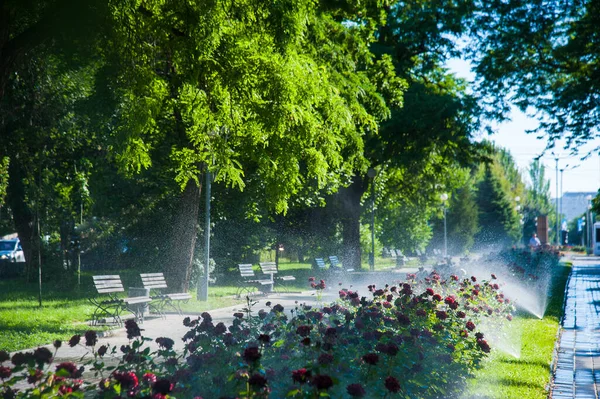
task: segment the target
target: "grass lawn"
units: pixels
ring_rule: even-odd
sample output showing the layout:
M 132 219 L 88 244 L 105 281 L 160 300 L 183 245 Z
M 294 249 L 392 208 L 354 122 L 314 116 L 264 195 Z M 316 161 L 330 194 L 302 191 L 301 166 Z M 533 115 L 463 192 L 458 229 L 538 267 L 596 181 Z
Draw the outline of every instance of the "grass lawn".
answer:
M 565 285 L 571 268 L 571 264 L 565 265 L 561 264 L 556 276 L 547 310 L 543 320 L 522 313 L 512 320 L 512 331 L 521 333 L 521 350 L 518 358 L 497 350 L 483 363 L 482 368 L 477 371 L 474 379 L 470 381 L 469 389 L 463 397 L 471 399 L 504 399 L 508 398 L 545 399 L 549 395 L 547 390 L 550 380 L 550 371 L 556 336 L 562 312 Z

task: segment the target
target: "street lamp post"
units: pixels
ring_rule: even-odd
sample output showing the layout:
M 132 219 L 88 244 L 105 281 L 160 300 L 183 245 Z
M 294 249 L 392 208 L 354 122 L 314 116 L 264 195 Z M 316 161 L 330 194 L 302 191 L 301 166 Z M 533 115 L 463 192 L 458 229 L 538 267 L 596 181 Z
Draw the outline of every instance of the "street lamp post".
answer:
M 591 206 L 592 195 L 588 195 L 587 194 L 586 199 L 588 203 L 587 208 L 587 221 L 586 225 L 587 244 L 587 248 L 592 248 L 593 222 L 591 216 L 591 212 L 592 204 Z
M 376 174 L 376 169 L 371 168 L 367 171 L 367 175 L 371 180 L 371 251 L 369 255 L 369 262 L 370 270 L 374 272 L 375 266 L 375 234 L 374 230 L 375 220 L 375 186 L 374 181 Z
M 556 164 L 556 196 L 555 200 L 556 212 L 556 245 L 559 246 L 559 197 L 558 199 L 559 193 L 559 185 L 558 170 L 559 172 L 558 166 L 558 162 L 559 158 L 557 157 L 555 158 Z
M 444 227 L 444 260 L 448 259 L 447 258 L 447 211 L 446 202 L 448 199 L 448 194 L 446 193 L 442 193 L 440 197 L 442 201 L 443 205 Z
M 210 233 L 211 223 L 210 219 L 211 195 L 211 186 L 212 178 L 211 173 L 207 168 L 206 173 L 205 198 L 205 229 L 204 233 L 205 235 L 204 272 L 203 276 L 199 280 L 197 286 L 197 300 L 202 301 L 208 301 L 209 279 L 210 246 Z

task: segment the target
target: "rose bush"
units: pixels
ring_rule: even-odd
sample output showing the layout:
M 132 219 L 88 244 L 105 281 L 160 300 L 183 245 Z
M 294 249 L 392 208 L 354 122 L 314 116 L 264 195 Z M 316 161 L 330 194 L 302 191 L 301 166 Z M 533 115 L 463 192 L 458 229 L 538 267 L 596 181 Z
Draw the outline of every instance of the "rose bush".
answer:
M 83 367 L 69 363 L 51 367 L 52 352 L 41 350 L 11 356 L 0 351 L 0 392 L 5 398 L 36 397 L 81 397 L 93 394 L 101 398 L 228 398 L 233 397 L 272 398 L 293 397 L 300 398 L 333 397 L 446 398 L 461 390 L 467 378 L 491 349 L 478 325 L 487 318 L 508 320 L 513 309 L 512 304 L 504 298 L 495 280 L 461 279 L 455 275 L 445 278 L 434 272 L 420 282 L 411 274 L 400 285 L 370 286 L 368 296 L 349 289 L 340 289 L 338 302 L 316 306 L 299 304 L 287 314 L 281 304 L 254 314 L 250 298 L 246 310 L 235 315 L 231 325 L 215 323 L 207 312 L 196 318 L 185 318 L 184 325 L 190 328 L 183 338 L 185 349 L 180 354 L 173 350 L 174 341 L 166 337 L 157 337 L 158 350 L 152 352 L 147 345 L 148 340 L 133 320 L 126 321 L 126 327 L 130 343 L 119 348 L 96 347 L 97 339 L 92 332 L 85 334 L 85 342 L 94 358 Z M 69 345 L 84 345 L 77 336 L 70 340 Z M 113 366 L 109 361 L 112 357 L 119 360 Z

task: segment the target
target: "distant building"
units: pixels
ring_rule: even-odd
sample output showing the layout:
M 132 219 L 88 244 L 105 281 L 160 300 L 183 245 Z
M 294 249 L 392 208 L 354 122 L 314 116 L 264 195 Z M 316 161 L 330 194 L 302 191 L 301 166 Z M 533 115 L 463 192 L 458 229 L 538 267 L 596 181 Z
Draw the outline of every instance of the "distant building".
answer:
M 562 203 L 562 213 L 568 221 L 580 216 L 586 212 L 589 201 L 585 198 L 590 194 L 593 198 L 598 194 L 595 192 L 568 192 L 563 194 L 563 197 L 559 201 L 559 209 Z

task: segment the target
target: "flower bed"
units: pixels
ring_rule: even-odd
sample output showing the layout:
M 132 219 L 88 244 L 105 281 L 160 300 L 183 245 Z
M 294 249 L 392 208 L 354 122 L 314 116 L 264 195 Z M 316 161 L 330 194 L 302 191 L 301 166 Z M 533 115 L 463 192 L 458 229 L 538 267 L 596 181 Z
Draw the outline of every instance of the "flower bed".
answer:
M 220 323 L 214 324 L 210 314 L 206 312 L 196 319 L 185 318 L 184 323 L 190 329 L 182 339 L 186 344 L 183 354 L 173 351 L 174 340 L 166 337 L 156 338 L 160 349 L 151 353 L 136 323 L 130 320 L 125 323 L 131 344 L 116 348 L 98 347 L 94 331 L 83 336 L 94 357 L 84 368 L 97 376 L 95 383 L 90 378 L 82 379 L 84 369 L 71 363 L 51 365 L 52 352 L 41 348 L 32 353 L 21 353 L 8 358 L 8 354 L 0 352 L 0 382 L 0 391 L 4 397 L 81 396 L 86 391 L 103 398 L 125 397 L 136 398 L 223 398 L 236 397 L 273 398 L 354 397 L 445 398 L 462 389 L 466 379 L 490 350 L 490 345 L 477 326 L 485 319 L 510 320 L 513 307 L 503 296 L 494 280 L 478 282 L 475 277 L 460 280 L 455 274 L 444 279 L 435 272 L 420 282 L 412 275 L 398 285 L 381 287 L 369 286 L 368 296 L 345 288 L 339 291 L 340 300 L 335 303 L 317 306 L 299 305 L 288 314 L 278 304 L 254 314 L 250 299 L 244 312 L 236 313 L 230 326 Z M 118 367 L 105 366 L 105 360 L 112 355 L 120 358 Z M 75 335 L 68 345 L 82 345 L 81 337 Z M 325 287 L 324 281 L 313 285 L 317 290 Z

